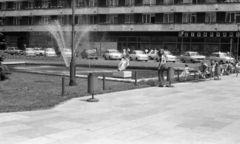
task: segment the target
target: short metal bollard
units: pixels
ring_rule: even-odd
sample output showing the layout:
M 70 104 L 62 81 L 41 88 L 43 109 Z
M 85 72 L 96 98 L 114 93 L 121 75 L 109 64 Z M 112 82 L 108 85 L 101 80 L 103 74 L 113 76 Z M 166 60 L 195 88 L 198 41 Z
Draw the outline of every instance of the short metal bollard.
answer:
M 65 94 L 65 77 L 62 77 L 62 96 L 66 95 Z
M 217 80 L 221 80 L 220 76 L 221 70 L 220 69 L 220 65 L 217 63 L 215 67 L 215 76 L 218 77 L 213 79 Z
M 178 82 L 180 82 L 180 69 L 178 67 L 177 72 L 178 78 Z
M 172 67 L 168 67 L 167 76 L 167 80 L 169 81 L 169 85 L 165 86 L 168 87 L 174 87 L 172 84 L 172 82 L 174 78 L 174 69 Z
M 103 74 L 103 90 L 105 90 L 105 74 Z
M 92 98 L 91 98 L 86 101 L 91 102 L 98 102 L 99 100 L 95 98 L 94 99 L 94 94 L 95 92 L 98 88 L 98 77 L 95 75 L 91 73 L 88 75 L 88 93 L 92 94 Z

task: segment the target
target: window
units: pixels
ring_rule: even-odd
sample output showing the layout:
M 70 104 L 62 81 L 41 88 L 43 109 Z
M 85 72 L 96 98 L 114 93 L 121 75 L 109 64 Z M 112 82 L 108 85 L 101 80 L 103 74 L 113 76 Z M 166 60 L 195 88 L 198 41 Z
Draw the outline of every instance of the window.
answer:
M 190 19 L 191 14 L 189 13 L 183 13 L 182 18 L 182 23 L 190 23 L 191 22 Z
M 51 7 L 51 1 L 47 0 L 43 0 L 42 3 L 42 8 L 47 8 Z
M 89 23 L 92 24 L 96 24 L 97 22 L 97 16 L 95 15 L 90 15 L 89 18 Z
M 230 23 L 235 22 L 235 13 L 231 12 L 227 12 L 226 15 L 225 22 Z
M 7 3 L 3 2 L 1 4 L 1 10 L 6 10 L 6 4 Z
M 28 7 L 29 9 L 33 9 L 34 5 L 34 2 L 33 1 L 29 1 L 28 3 Z
M 21 9 L 22 5 L 22 2 L 14 2 L 13 5 L 13 9 Z
M 240 23 L 240 13 L 236 13 L 236 22 L 239 23 Z
M 85 1 L 86 0 L 76 0 L 76 7 L 85 7 L 87 5 Z
M 107 6 L 118 6 L 118 0 L 107 0 Z
M 205 22 L 208 23 L 216 23 L 216 13 L 215 12 L 213 13 L 206 13 L 205 16 Z
M 89 6 L 92 7 L 96 7 L 97 5 L 97 0 L 89 0 Z
M 197 21 L 196 13 L 191 13 L 191 21 L 189 22 L 193 23 L 196 23 Z
M 89 17 L 86 15 L 81 15 L 77 17 L 79 18 L 78 19 L 77 24 L 89 24 Z
M 126 15 L 125 16 L 125 23 L 134 23 L 134 14 L 128 14 Z
M 156 0 L 143 0 L 143 5 L 156 5 Z
M 192 2 L 192 0 L 182 0 L 182 3 L 185 4 L 191 4 Z
M 107 15 L 107 23 L 112 24 L 117 24 L 118 22 L 118 15 Z
M 166 5 L 170 5 L 174 4 L 174 0 L 164 0 L 164 4 Z
M 166 23 L 173 23 L 173 13 L 167 13 L 166 15 L 166 12 L 163 16 L 163 22 Z
M 206 0 L 206 3 L 217 3 L 217 0 Z
M 49 25 L 51 18 L 50 20 L 50 16 L 44 16 L 43 15 L 41 24 L 47 25 L 48 23 Z
M 134 6 L 135 4 L 135 0 L 125 0 L 125 5 L 128 6 Z

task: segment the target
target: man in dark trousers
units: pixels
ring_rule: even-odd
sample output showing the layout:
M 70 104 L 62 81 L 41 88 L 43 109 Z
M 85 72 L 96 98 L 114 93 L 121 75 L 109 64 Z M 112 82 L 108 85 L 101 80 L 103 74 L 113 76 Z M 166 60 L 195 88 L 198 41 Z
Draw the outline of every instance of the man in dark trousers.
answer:
M 164 71 L 167 69 L 166 64 L 166 56 L 163 49 L 160 49 L 157 54 L 158 54 L 159 60 L 158 73 L 158 77 L 159 85 L 157 86 L 161 87 L 164 87 Z

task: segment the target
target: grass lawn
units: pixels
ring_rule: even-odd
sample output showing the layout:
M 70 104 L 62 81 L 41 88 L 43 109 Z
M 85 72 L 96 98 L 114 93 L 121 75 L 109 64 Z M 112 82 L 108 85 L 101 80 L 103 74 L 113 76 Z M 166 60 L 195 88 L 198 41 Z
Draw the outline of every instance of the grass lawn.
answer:
M 89 95 L 87 92 L 88 87 L 87 79 L 81 79 L 77 78 L 76 81 L 79 86 L 72 87 L 68 86 L 69 84 L 69 77 L 65 77 L 65 96 L 61 96 L 62 78 L 63 77 L 55 76 L 42 75 L 23 73 L 14 73 L 11 75 L 9 75 L 10 79 L 6 81 L 0 81 L 0 112 L 8 112 L 25 111 L 50 108 L 60 103 L 75 97 L 80 97 Z M 104 92 L 102 89 L 102 82 L 100 79 L 98 82 L 98 89 L 96 92 L 97 94 L 113 92 L 126 90 L 145 87 L 148 87 L 149 85 L 145 83 L 139 83 L 137 87 L 132 83 L 116 82 L 110 81 L 106 81 L 106 89 Z

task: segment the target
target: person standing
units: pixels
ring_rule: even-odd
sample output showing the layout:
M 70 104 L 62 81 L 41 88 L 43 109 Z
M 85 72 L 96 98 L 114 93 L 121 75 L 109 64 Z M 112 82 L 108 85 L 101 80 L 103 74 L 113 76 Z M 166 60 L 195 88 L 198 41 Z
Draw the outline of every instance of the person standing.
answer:
M 239 61 L 236 61 L 235 66 L 236 77 L 238 77 L 239 69 L 240 69 L 240 65 Z
M 212 59 L 210 63 L 211 67 L 210 71 L 211 69 L 210 73 L 211 73 L 210 79 L 216 77 L 214 76 L 215 74 L 215 70 L 216 62 L 213 60 Z
M 163 49 L 160 49 L 157 54 L 158 54 L 159 58 L 158 73 L 158 77 L 159 85 L 157 86 L 161 87 L 164 87 L 164 71 L 167 69 L 166 64 L 166 56 Z

